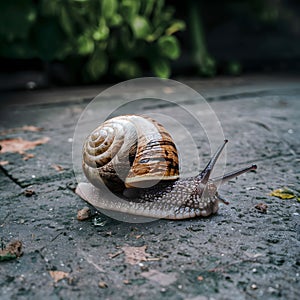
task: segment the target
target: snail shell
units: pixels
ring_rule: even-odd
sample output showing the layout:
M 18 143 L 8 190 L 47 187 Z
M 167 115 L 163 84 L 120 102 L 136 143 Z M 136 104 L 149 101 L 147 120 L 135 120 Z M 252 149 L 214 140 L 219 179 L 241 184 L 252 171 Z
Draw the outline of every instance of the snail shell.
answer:
M 171 136 L 161 124 L 147 116 L 127 115 L 113 118 L 105 122 L 94 130 L 87 138 L 84 144 L 83 153 L 83 171 L 90 182 L 95 186 L 101 188 L 103 181 L 113 192 L 120 192 L 129 187 L 149 187 L 162 180 L 174 180 L 179 178 L 179 169 L 177 149 Z
M 249 166 L 217 178 L 210 178 L 213 168 L 226 144 L 227 140 L 221 145 L 212 157 L 205 168 L 197 176 L 186 178 L 179 178 L 178 156 L 176 147 L 170 135 L 162 125 L 147 116 L 125 115 L 108 120 L 94 130 L 87 138 L 83 147 L 83 170 L 90 183 L 79 183 L 76 190 L 77 194 L 96 208 L 152 218 L 182 219 L 203 216 L 208 216 L 217 212 L 220 202 L 228 204 L 217 192 L 217 186 L 246 172 L 257 169 L 256 165 Z M 103 183 L 112 191 L 121 197 L 113 200 L 103 188 Z

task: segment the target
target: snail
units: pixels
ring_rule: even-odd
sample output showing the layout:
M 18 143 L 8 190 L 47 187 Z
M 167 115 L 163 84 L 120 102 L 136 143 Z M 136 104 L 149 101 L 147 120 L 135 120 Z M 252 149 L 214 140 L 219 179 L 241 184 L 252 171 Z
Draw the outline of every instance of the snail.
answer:
M 209 161 L 203 171 L 193 177 L 179 178 L 179 167 L 177 149 L 171 136 L 161 124 L 149 117 L 142 115 L 124 115 L 107 120 L 93 131 L 86 139 L 83 146 L 82 165 L 84 173 L 90 183 L 79 183 L 76 190 L 77 194 L 96 208 L 152 218 L 181 219 L 210 216 L 218 211 L 219 203 L 229 204 L 218 194 L 217 187 L 222 184 L 246 172 L 257 169 L 257 165 L 252 165 L 216 178 L 210 178 L 213 169 L 228 140 L 221 145 Z

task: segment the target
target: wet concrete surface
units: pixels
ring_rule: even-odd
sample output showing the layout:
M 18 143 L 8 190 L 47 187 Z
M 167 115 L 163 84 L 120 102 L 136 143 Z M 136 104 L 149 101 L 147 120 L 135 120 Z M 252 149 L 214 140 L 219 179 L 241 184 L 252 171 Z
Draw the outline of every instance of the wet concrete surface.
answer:
M 32 141 L 48 136 L 50 141 L 25 152 L 35 155 L 24 161 L 24 155 L 19 153 L 0 153 L 0 161 L 9 161 L 1 166 L 0 175 L 1 204 L 0 217 L 1 244 L 6 244 L 12 240 L 20 240 L 23 244 L 23 255 L 15 260 L 0 262 L 0 299 L 195 299 L 299 299 L 300 265 L 300 228 L 299 224 L 300 204 L 296 199 L 283 200 L 269 195 L 272 190 L 284 187 L 300 192 L 299 180 L 300 144 L 300 77 L 255 76 L 248 77 L 207 80 L 181 80 L 187 85 L 198 91 L 205 97 L 220 121 L 225 136 L 228 140 L 226 172 L 256 162 L 259 170 L 243 175 L 221 187 L 220 194 L 230 202 L 229 206 L 221 205 L 218 213 L 212 217 L 177 221 L 162 220 L 146 223 L 125 223 L 110 218 L 92 209 L 93 217 L 85 221 L 77 221 L 77 211 L 88 205 L 73 192 L 77 183 L 73 173 L 72 146 L 75 127 L 81 114 L 90 100 L 103 90 L 104 86 L 10 93 L 2 94 L 0 120 L 1 141 L 18 137 Z M 205 137 L 198 136 L 195 148 L 187 149 L 182 161 L 183 175 L 196 174 L 198 167 L 197 156 L 206 163 L 210 155 L 210 148 Z M 122 247 L 146 247 L 147 259 L 135 264 L 128 263 Z M 137 112 L 177 114 L 173 106 L 158 107 L 154 105 L 137 108 Z M 115 94 L 101 101 L 102 115 L 108 115 L 119 103 Z M 194 113 L 197 118 L 201 118 L 201 103 L 192 99 L 186 99 L 184 106 Z M 67 278 L 55 282 L 49 271 L 61 271 L 66 273 Z M 27 124 L 43 129 L 35 132 L 19 129 Z M 196 128 L 185 118 L 183 122 L 195 137 Z M 267 213 L 262 213 L 254 207 L 260 203 L 267 204 Z M 29 189 L 35 192 L 31 197 L 25 196 L 24 191 Z

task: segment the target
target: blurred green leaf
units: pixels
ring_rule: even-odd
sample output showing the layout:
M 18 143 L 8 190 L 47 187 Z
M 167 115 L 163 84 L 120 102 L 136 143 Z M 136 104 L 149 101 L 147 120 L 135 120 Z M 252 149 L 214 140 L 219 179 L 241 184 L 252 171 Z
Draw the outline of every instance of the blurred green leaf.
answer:
M 121 28 L 120 35 L 120 39 L 123 50 L 123 52 L 124 50 L 126 55 L 126 52 L 128 56 L 129 52 L 131 57 L 134 51 L 135 53 L 137 42 L 137 41 L 134 37 L 130 29 L 129 28 L 124 26 L 124 27 Z M 122 55 L 124 56 L 124 52 Z
M 234 75 L 236 76 L 241 74 L 242 68 L 241 64 L 237 61 L 232 61 L 228 63 L 227 67 L 227 71 L 230 75 Z
M 116 0 L 102 0 L 101 3 L 101 12 L 103 17 L 107 19 L 108 19 L 112 18 L 115 14 L 118 8 L 118 1 Z
M 71 37 L 73 37 L 73 27 L 72 25 L 73 23 L 68 12 L 64 6 L 62 6 L 60 12 L 60 22 L 61 26 L 66 34 Z
M 211 77 L 215 75 L 216 73 L 216 63 L 215 61 L 211 56 L 206 54 L 205 57 L 203 57 L 201 58 L 202 62 L 200 66 L 200 73 L 205 76 Z
M 157 1 L 155 0 L 146 0 L 148 1 L 143 1 L 144 6 L 145 6 L 143 11 L 143 15 L 144 15 L 148 17 L 150 16 L 153 10 L 155 2 Z
M 104 51 L 100 51 L 98 50 L 93 54 L 87 63 L 85 67 L 87 73 L 90 79 L 92 79 L 94 81 L 100 78 L 100 77 L 106 73 L 108 66 L 108 58 L 105 52 Z
M 202 21 L 199 11 L 199 3 L 197 2 L 190 1 L 188 6 L 189 10 L 189 22 L 188 26 L 191 36 L 190 40 L 191 48 L 191 55 L 193 59 L 193 63 L 198 70 L 198 72 L 202 75 L 210 77 L 215 75 L 216 71 L 216 63 L 214 59 L 208 54 L 206 47 L 206 43 L 205 38 Z
M 68 62 L 72 61 L 72 65 L 75 71 L 82 65 L 82 61 L 87 61 L 82 73 L 90 80 L 96 80 L 110 71 L 124 78 L 131 78 L 143 75 L 139 64 L 141 58 L 151 61 L 151 67 L 155 75 L 161 77 L 169 77 L 171 72 L 168 60 L 178 58 L 180 54 L 179 41 L 171 34 L 184 28 L 184 23 L 173 19 L 174 8 L 165 6 L 165 0 L 63 0 L 23 0 L 16 3 L 12 1 L 0 1 L 0 54 L 6 57 L 19 58 L 29 58 L 38 57 L 45 61 L 62 60 Z M 108 64 L 112 64 L 112 68 L 108 68 Z
M 169 78 L 171 73 L 170 66 L 167 60 L 157 58 L 159 59 L 154 60 L 151 62 L 151 66 L 152 70 L 155 75 L 156 76 L 162 78 Z
M 123 20 L 122 16 L 119 14 L 115 14 L 110 18 L 109 22 L 108 20 L 110 26 L 118 26 L 122 24 Z
M 131 27 L 135 38 L 140 39 L 146 39 L 147 36 L 150 35 L 151 31 L 151 27 L 149 22 L 145 17 L 139 16 L 138 15 L 134 17 L 131 22 Z
M 124 0 L 121 2 L 121 6 L 120 11 L 121 11 L 124 18 L 130 22 L 139 12 L 140 8 L 140 1 L 132 0 Z
M 178 40 L 173 36 L 164 36 L 158 39 L 158 45 L 160 53 L 164 56 L 171 59 L 177 59 L 180 55 L 180 46 Z
M 51 0 L 53 1 L 45 0 L 41 0 L 39 4 L 39 10 L 42 16 L 51 16 L 58 15 L 61 7 L 59 1 L 60 0 Z
M 142 73 L 140 68 L 138 64 L 135 61 L 131 60 L 126 60 L 122 61 L 119 61 L 115 64 L 114 69 L 114 73 L 118 76 L 128 79 L 133 78 L 140 77 Z
M 166 1 L 162 0 L 156 0 L 156 3 L 154 11 L 154 18 L 158 18 L 161 14 L 162 15 L 163 8 L 164 6 L 164 2 Z
M 171 35 L 178 31 L 185 30 L 186 26 L 185 22 L 177 20 L 174 22 L 173 22 L 171 26 L 170 26 L 166 29 L 166 33 L 167 35 Z
M 93 35 L 93 39 L 97 41 L 104 40 L 106 40 L 108 38 L 110 30 L 109 29 L 106 24 L 106 20 L 103 18 L 102 17 L 99 21 L 99 27 L 94 31 Z
M 78 53 L 81 55 L 86 55 L 91 54 L 94 50 L 94 44 L 93 40 L 89 37 L 85 35 L 83 35 L 78 38 L 77 43 Z

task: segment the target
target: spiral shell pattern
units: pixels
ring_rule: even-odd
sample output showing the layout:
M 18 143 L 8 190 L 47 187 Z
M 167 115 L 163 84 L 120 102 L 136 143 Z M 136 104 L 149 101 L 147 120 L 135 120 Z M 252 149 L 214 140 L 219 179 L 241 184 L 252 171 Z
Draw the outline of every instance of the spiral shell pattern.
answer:
M 179 170 L 177 149 L 170 135 L 163 126 L 154 120 L 146 116 L 130 115 L 126 115 L 113 118 L 106 121 L 92 132 L 87 138 L 84 144 L 83 151 L 83 170 L 88 180 L 96 187 L 100 187 L 104 184 L 117 193 L 122 191 L 126 187 L 147 187 L 152 186 L 161 180 L 176 180 L 179 176 Z

